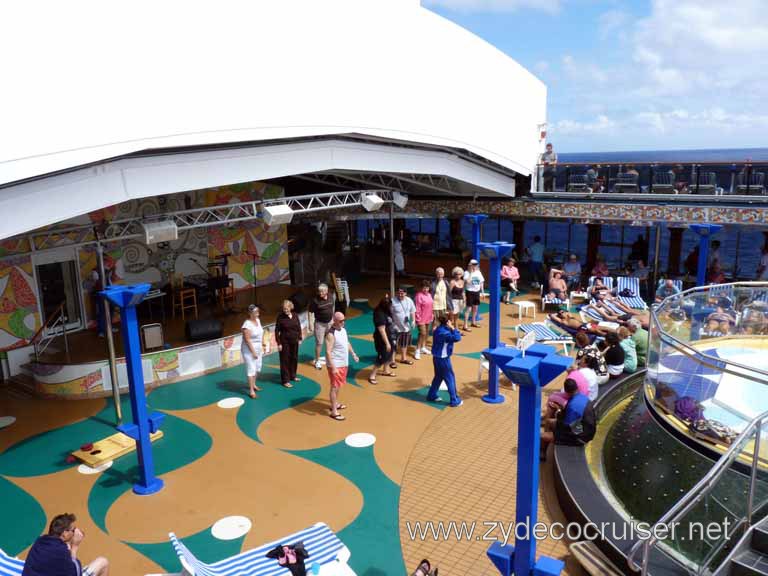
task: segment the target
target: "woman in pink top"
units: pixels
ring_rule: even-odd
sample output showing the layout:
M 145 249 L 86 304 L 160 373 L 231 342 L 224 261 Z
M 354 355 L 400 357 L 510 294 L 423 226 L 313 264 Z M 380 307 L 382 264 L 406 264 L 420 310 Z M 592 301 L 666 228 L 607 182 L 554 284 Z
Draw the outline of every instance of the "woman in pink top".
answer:
M 506 290 L 504 303 L 511 304 L 512 291 L 517 292 L 517 282 L 520 276 L 519 272 L 515 265 L 515 260 L 510 258 L 501 266 L 501 287 Z
M 561 390 L 557 392 L 550 394 L 547 400 L 547 406 L 545 418 L 554 418 L 557 410 L 565 408 L 569 398 L 568 394 Z M 584 374 L 579 371 L 576 367 L 572 367 L 568 373 L 566 379 L 570 379 L 577 383 L 579 393 L 589 397 L 589 383 Z
M 431 282 L 428 280 L 423 280 L 421 289 L 415 296 L 414 302 L 416 310 L 415 313 L 415 318 L 419 333 L 415 354 L 414 358 L 418 360 L 421 358 L 421 353 L 429 354 L 431 353 L 427 345 L 429 327 L 433 321 L 433 299 L 431 295 Z

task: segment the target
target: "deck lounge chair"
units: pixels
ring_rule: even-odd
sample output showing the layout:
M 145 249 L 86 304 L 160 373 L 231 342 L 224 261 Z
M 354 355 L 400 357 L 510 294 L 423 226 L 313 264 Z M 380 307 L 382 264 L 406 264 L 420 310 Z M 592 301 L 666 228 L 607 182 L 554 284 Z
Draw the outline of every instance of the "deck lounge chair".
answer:
M 24 561 L 15 558 L 8 555 L 0 548 L 0 576 L 19 576 L 22 574 L 24 566 Z
M 331 573 L 348 576 L 352 576 L 356 574 L 346 565 L 351 553 L 325 523 L 317 523 L 311 527 L 262 546 L 211 564 L 204 563 L 195 557 L 192 553 L 172 532 L 168 535 L 185 571 L 192 576 L 287 576 L 289 572 L 284 566 L 280 566 L 276 560 L 265 556 L 270 551 L 280 544 L 293 544 L 301 541 L 309 554 L 306 566 L 311 566 L 316 563 L 320 565 L 335 564 L 335 569 Z
M 651 193 L 658 194 L 676 194 L 675 185 L 675 176 L 674 172 L 668 171 L 669 172 L 661 171 L 659 172 L 654 172 L 652 185 L 651 186 Z
M 717 188 L 717 177 L 715 172 L 701 172 L 698 177 L 698 184 L 694 175 L 691 183 L 688 188 L 691 194 L 708 195 L 718 195 L 722 190 Z
M 765 192 L 765 173 L 761 172 L 751 172 L 747 181 L 745 174 L 739 174 L 737 178 L 737 183 L 735 191 L 735 194 L 740 195 L 763 195 Z
M 623 173 L 619 173 L 615 181 L 613 189 L 614 193 L 639 193 L 638 179 L 638 175 Z
M 515 327 L 516 333 L 516 337 L 519 337 L 519 330 L 526 334 L 530 332 L 535 332 L 537 342 L 545 344 L 561 344 L 566 355 L 568 354 L 568 343 L 573 343 L 573 338 L 569 335 L 556 332 L 544 323 L 538 322 L 536 323 L 520 324 Z
M 570 309 L 570 302 L 569 298 L 561 299 L 554 297 L 550 297 L 547 290 L 546 294 L 542 285 L 540 289 L 541 299 L 541 311 L 544 312 L 547 305 L 556 305 L 560 306 L 563 305 Z
M 623 303 L 632 308 L 642 310 L 647 309 L 647 305 L 643 299 L 639 296 L 640 292 L 640 285 L 639 278 L 635 277 L 617 277 L 617 289 L 618 299 Z M 628 290 L 634 294 L 634 296 L 620 296 L 623 290 Z
M 613 277 L 609 276 L 600 277 L 603 283 L 608 289 L 612 291 L 614 287 L 614 282 Z M 592 291 L 595 281 L 599 277 L 591 276 L 588 281 L 587 294 L 592 298 Z
M 569 192 L 587 192 L 592 190 L 589 186 L 588 179 L 586 175 L 571 175 L 569 178 L 566 191 Z

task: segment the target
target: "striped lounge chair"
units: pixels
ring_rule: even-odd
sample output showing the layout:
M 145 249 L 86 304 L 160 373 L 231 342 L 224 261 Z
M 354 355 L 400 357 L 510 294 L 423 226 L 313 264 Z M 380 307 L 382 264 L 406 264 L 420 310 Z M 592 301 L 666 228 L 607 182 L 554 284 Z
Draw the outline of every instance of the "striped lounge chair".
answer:
M 613 277 L 609 276 L 603 276 L 605 277 L 600 277 L 603 283 L 608 289 L 612 291 L 614 287 L 614 282 Z M 592 290 L 594 286 L 595 280 L 599 277 L 591 276 L 588 281 L 587 294 L 592 298 Z
M 0 548 L 0 576 L 19 576 L 22 574 L 24 566 L 24 561 L 15 558 L 8 555 Z
M 278 540 L 229 558 L 210 564 L 204 563 L 196 558 L 192 553 L 172 532 L 168 535 L 185 571 L 192 576 L 282 576 L 291 574 L 284 566 L 280 566 L 276 560 L 265 556 L 270 551 L 280 544 L 293 544 L 301 541 L 309 554 L 305 564 L 309 567 L 316 563 L 321 566 L 335 564 L 329 573 L 347 576 L 356 576 L 347 563 L 351 553 L 325 523 L 317 523 L 311 527 Z
M 568 344 L 573 342 L 573 338 L 569 335 L 564 334 L 554 331 L 544 323 L 538 322 L 536 323 L 520 324 L 515 327 L 517 337 L 519 338 L 519 330 L 526 334 L 533 332 L 536 336 L 536 341 L 545 344 L 559 344 L 563 346 L 563 350 L 566 355 L 568 354 Z
M 617 277 L 617 289 L 618 299 L 624 304 L 632 308 L 642 310 L 648 309 L 644 300 L 639 296 L 640 292 L 640 282 L 638 277 Z M 620 295 L 623 290 L 629 289 L 635 296 L 630 297 L 625 297 Z
M 566 307 L 566 308 L 570 308 L 570 301 L 569 298 L 561 299 L 554 297 L 550 297 L 544 290 L 544 286 L 541 286 L 540 290 L 541 298 L 541 311 L 544 312 L 547 305 L 562 305 Z

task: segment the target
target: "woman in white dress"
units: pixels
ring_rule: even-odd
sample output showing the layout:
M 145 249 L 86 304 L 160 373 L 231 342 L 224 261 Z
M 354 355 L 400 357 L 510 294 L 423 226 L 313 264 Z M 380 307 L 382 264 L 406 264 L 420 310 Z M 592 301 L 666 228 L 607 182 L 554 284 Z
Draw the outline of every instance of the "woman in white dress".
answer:
M 249 388 L 249 396 L 256 399 L 256 391 L 261 391 L 261 388 L 256 385 L 256 379 L 262 367 L 262 359 L 265 344 L 264 337 L 264 332 L 260 320 L 260 310 L 257 305 L 252 304 L 248 307 L 249 317 L 242 325 L 242 335 L 241 354 L 245 365 Z

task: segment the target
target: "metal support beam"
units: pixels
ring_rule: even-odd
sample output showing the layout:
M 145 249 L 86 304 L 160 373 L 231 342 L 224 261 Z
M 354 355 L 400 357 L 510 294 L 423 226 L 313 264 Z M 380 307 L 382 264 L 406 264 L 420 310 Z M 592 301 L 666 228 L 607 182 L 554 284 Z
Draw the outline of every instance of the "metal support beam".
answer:
M 119 382 L 116 367 L 116 356 L 112 329 L 111 304 L 105 296 L 101 293 L 96 296 L 100 301 L 103 308 L 104 322 L 104 329 L 108 347 L 108 359 L 111 384 L 114 404 L 116 424 L 118 425 L 122 423 L 122 413 L 119 386 Z M 103 246 L 98 242 L 97 251 L 99 273 L 101 280 L 102 290 L 106 290 L 109 283 L 105 273 L 103 253 Z

